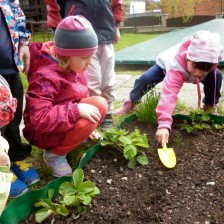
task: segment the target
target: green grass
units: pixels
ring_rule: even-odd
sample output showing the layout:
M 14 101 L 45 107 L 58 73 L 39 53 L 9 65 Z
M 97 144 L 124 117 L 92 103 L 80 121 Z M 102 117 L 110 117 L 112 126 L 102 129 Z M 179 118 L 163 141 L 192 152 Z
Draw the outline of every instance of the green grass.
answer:
M 122 33 L 119 42 L 116 44 L 114 44 L 114 50 L 117 51 L 118 51 L 133 45 L 146 41 L 156 37 L 159 34 L 149 34 L 131 33 Z M 44 42 L 43 34 L 41 33 L 35 33 L 34 37 L 34 41 L 37 42 Z M 45 41 L 52 40 L 53 40 L 53 35 L 49 35 L 49 39 L 47 35 L 45 37 Z M 32 43 L 33 39 L 33 37 L 31 40 Z
M 143 34 L 127 33 L 123 33 L 122 32 L 121 37 L 118 43 L 119 44 L 114 44 L 114 50 L 117 51 L 118 51 L 133 45 L 146 41 L 156 37 L 157 36 L 159 35 L 155 34 Z
M 31 42 L 35 41 L 36 42 L 44 42 L 44 37 L 42 33 L 41 32 L 37 32 L 34 34 L 34 38 L 31 38 Z M 46 34 L 45 37 L 45 41 L 53 40 L 53 33 L 50 33 L 50 32 Z

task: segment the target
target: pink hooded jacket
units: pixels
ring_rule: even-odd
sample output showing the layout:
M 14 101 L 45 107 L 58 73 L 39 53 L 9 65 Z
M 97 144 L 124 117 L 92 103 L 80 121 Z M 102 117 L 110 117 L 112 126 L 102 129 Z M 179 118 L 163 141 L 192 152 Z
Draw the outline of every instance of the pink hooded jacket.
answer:
M 26 95 L 26 107 L 24 113 L 24 121 L 25 127 L 23 130 L 24 136 L 31 144 L 44 149 L 50 148 L 59 144 L 62 140 L 66 132 L 74 126 L 79 117 L 78 103 L 83 98 L 88 97 L 87 78 L 87 73 L 83 73 L 65 72 L 61 70 L 56 61 L 47 57 L 46 54 L 49 53 L 50 49 L 55 43 L 51 41 L 46 43 L 31 43 L 30 47 L 31 59 L 31 66 L 27 77 L 29 85 Z
M 178 97 L 179 92 L 185 82 L 190 83 L 197 84 L 198 78 L 193 77 L 187 70 L 187 53 L 189 53 L 189 48 L 188 48 L 192 41 L 191 37 L 187 37 L 182 43 L 178 44 L 173 47 L 166 50 L 159 55 L 156 60 L 157 65 L 164 70 L 165 77 L 163 83 L 163 88 L 159 102 L 157 106 L 156 110 L 158 121 L 158 129 L 163 128 L 171 129 L 172 121 L 173 123 L 172 115 L 174 111 Z M 217 60 L 221 60 L 222 46 L 216 43 L 217 49 L 212 56 L 210 54 L 210 59 L 213 55 Z M 208 55 L 204 55 L 204 51 L 201 51 L 204 57 L 208 57 Z M 200 50 L 198 49 L 197 55 Z M 210 49 L 207 50 L 210 52 Z M 200 93 L 197 94 L 200 96 Z

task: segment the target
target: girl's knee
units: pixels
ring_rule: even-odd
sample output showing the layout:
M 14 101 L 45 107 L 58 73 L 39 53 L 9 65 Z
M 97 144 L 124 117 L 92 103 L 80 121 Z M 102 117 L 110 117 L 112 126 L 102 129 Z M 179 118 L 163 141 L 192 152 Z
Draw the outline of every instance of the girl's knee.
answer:
M 108 105 L 106 100 L 104 100 L 106 99 L 100 96 L 90 96 L 92 97 L 85 98 L 80 101 L 81 103 L 85 103 L 90 104 L 98 108 L 101 114 L 102 115 L 106 114 L 106 113 L 108 110 Z
M 100 104 L 105 106 L 106 108 L 107 104 L 107 103 L 106 99 L 100 96 L 94 96 L 95 99 L 94 100 Z
M 94 96 L 94 99 L 93 99 L 95 103 L 95 106 L 99 109 L 101 113 L 105 115 L 107 113 L 108 109 L 108 105 L 106 99 L 100 96 Z

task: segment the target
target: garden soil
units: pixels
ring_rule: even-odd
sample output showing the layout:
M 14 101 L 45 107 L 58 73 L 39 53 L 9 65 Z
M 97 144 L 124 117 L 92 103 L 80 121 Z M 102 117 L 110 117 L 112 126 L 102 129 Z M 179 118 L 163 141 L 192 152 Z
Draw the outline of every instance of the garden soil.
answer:
M 52 217 L 43 223 L 49 223 L 61 224 L 65 223 L 86 224 L 194 224 L 224 224 L 224 131 L 211 129 L 204 131 L 200 131 L 189 134 L 179 130 L 180 126 L 179 121 L 174 122 L 173 129 L 168 146 L 174 148 L 177 159 L 176 167 L 172 169 L 165 168 L 160 161 L 156 149 L 160 147 L 155 140 L 156 127 L 143 124 L 135 121 L 125 124 L 124 128 L 130 132 L 137 128 L 148 136 L 150 148 L 145 151 L 149 159 L 149 164 L 145 166 L 140 165 L 133 169 L 127 168 L 127 162 L 121 154 L 114 148 L 104 148 L 87 164 L 84 170 L 85 178 L 96 183 L 99 188 L 101 193 L 94 198 L 91 204 L 88 208 L 87 214 L 77 219 L 70 217 L 62 218 Z M 21 223 L 35 223 L 33 214 Z

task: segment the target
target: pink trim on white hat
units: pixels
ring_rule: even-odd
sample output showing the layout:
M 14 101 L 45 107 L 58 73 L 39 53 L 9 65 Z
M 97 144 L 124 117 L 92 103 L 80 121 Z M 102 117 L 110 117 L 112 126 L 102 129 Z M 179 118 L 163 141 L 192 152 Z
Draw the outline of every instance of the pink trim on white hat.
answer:
M 221 38 L 218 33 L 212 33 L 208 31 L 197 31 L 191 38 L 191 42 L 188 48 L 187 55 L 187 59 L 188 59 L 194 62 L 206 62 L 210 63 L 217 64 L 221 59 L 223 48 L 221 44 Z

